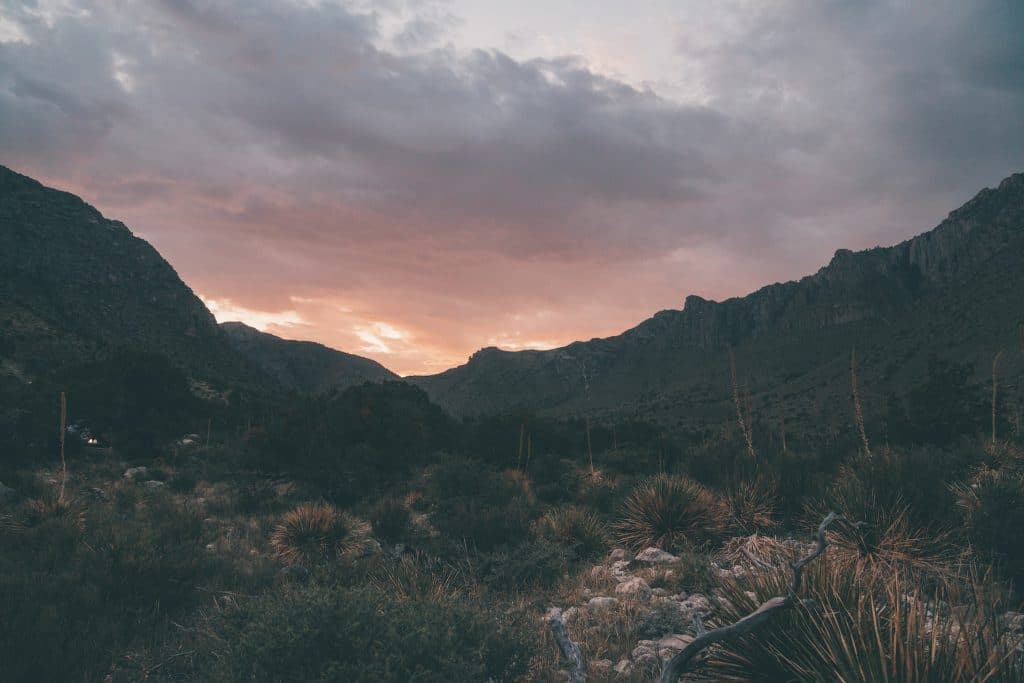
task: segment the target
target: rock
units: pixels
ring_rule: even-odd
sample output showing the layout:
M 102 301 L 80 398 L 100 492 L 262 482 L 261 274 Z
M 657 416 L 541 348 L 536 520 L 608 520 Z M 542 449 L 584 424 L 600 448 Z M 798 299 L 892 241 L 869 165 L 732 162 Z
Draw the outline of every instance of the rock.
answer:
M 631 653 L 631 658 L 634 664 L 644 667 L 648 667 L 660 663 L 660 658 L 657 653 L 657 645 L 655 641 L 645 640 L 641 640 Z
M 689 613 L 691 618 L 695 615 L 705 616 L 711 612 L 711 606 L 709 600 L 704 596 L 700 594 L 692 594 L 680 603 L 680 609 Z
M 126 470 L 123 475 L 123 478 L 132 481 L 143 480 L 148 477 L 148 468 L 144 466 L 137 467 L 133 467 Z
M 0 502 L 8 501 L 16 497 L 17 493 L 15 489 L 6 486 L 0 481 Z
M 682 650 L 694 639 L 693 636 L 682 634 L 672 634 L 662 638 L 657 641 L 657 645 L 659 657 L 664 660 L 669 659 Z
M 652 589 L 652 595 L 656 597 L 665 597 L 668 595 L 668 591 L 666 589 L 659 587 Z
M 614 548 L 609 554 L 608 558 L 610 562 L 615 562 L 624 560 L 628 560 L 628 555 L 626 550 L 622 548 Z
M 618 584 L 615 590 L 616 594 L 645 601 L 651 598 L 652 591 L 648 583 L 643 579 L 639 577 L 632 577 Z
M 151 480 L 143 482 L 143 486 L 148 490 L 153 491 L 163 489 L 165 486 L 164 482 Z
M 623 676 L 631 674 L 634 668 L 632 663 L 629 659 L 623 658 L 614 666 L 614 671 L 619 674 Z
M 610 570 L 613 577 L 620 582 L 630 578 L 630 574 L 628 572 L 629 561 L 626 560 L 614 561 Z
M 562 614 L 562 618 L 563 622 L 567 624 L 572 621 L 577 617 L 579 612 L 578 608 L 574 607 L 568 607 Z
M 595 673 L 600 672 L 604 673 L 612 670 L 613 662 L 607 659 L 589 661 L 588 670 Z
M 654 547 L 649 547 L 636 555 L 635 560 L 652 564 L 668 564 L 678 562 L 679 558 L 661 549 Z
M 307 568 L 300 565 L 290 565 L 284 567 L 277 572 L 276 577 L 278 581 L 305 584 L 312 578 L 311 572 Z
M 600 596 L 591 598 L 587 603 L 587 607 L 592 610 L 597 611 L 611 609 L 617 606 L 619 602 L 617 598 Z
M 1024 632 L 1024 613 L 1011 611 L 1003 614 L 1001 620 L 1007 630 L 1014 633 L 1019 633 Z

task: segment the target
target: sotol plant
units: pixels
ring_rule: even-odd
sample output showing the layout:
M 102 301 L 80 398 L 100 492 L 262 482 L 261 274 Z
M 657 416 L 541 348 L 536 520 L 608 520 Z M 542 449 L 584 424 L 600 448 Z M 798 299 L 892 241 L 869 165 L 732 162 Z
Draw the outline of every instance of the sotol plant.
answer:
M 339 558 L 358 556 L 367 549 L 370 538 L 370 524 L 329 504 L 305 504 L 285 514 L 282 522 L 275 527 L 271 539 L 271 544 L 278 559 L 288 564 L 313 564 Z
M 724 511 L 722 505 L 715 495 L 698 483 L 686 477 L 665 475 L 658 475 L 638 485 L 624 503 L 620 519 L 613 528 L 620 542 L 633 549 L 641 549 L 652 546 L 671 551 L 687 545 L 698 546 L 713 540 L 723 529 Z

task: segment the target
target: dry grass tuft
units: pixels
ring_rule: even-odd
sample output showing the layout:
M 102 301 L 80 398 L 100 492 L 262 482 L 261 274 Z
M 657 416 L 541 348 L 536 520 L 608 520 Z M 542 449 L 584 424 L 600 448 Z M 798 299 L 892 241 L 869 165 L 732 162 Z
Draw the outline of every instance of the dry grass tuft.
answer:
M 775 514 L 777 496 L 775 484 L 768 478 L 760 476 L 742 482 L 729 488 L 725 493 L 724 502 L 729 512 L 731 528 L 742 533 L 757 533 L 775 528 L 778 524 Z
M 601 556 L 608 550 L 608 539 L 606 527 L 599 517 L 591 510 L 574 506 L 550 509 L 535 523 L 534 532 L 538 537 L 547 539 L 564 546 L 570 546 L 575 548 L 580 558 L 593 559 Z
M 370 524 L 329 504 L 304 504 L 285 514 L 282 522 L 275 527 L 271 537 L 271 545 L 277 558 L 287 564 L 314 564 L 344 558 L 358 556 L 367 550 L 370 539 Z

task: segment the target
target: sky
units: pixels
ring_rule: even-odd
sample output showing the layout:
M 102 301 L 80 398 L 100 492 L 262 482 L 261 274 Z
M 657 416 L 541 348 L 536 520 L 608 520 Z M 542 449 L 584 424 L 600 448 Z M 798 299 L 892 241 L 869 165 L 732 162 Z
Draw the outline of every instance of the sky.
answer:
M 400 374 L 429 374 L 460 364 L 479 347 L 544 348 L 621 332 L 662 309 L 681 308 L 687 294 L 722 299 L 816 272 L 839 249 L 889 245 L 930 229 L 979 190 L 1024 167 L 1024 4 L 1016 0 L 733 0 L 565 1 L 549 0 L 322 0 L 0 0 L 0 163 L 83 198 L 154 245 L 220 320 L 240 320 L 285 338 L 308 339 L 375 359 Z

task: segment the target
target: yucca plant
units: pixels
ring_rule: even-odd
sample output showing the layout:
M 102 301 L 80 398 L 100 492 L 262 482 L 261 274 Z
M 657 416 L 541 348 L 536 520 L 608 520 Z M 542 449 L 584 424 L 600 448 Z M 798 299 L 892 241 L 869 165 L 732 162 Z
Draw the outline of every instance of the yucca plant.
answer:
M 271 538 L 271 545 L 277 558 L 287 564 L 313 564 L 361 555 L 368 548 L 370 537 L 370 524 L 329 504 L 306 504 L 299 506 L 285 514 L 281 523 L 274 528 Z
M 561 545 L 574 547 L 580 559 L 591 559 L 602 556 L 608 548 L 608 539 L 605 525 L 597 515 L 592 511 L 574 506 L 569 506 L 548 510 L 536 523 L 534 529 L 536 535 Z
M 1024 583 L 1024 483 L 1024 474 L 1013 471 L 985 468 L 976 473 L 971 482 L 958 484 L 951 487 L 962 511 L 969 539 L 978 552 L 995 560 L 1001 565 L 1009 577 L 1020 583 Z
M 840 681 L 855 683 L 1019 683 L 1024 680 L 1019 661 L 1014 656 L 1014 643 L 998 619 L 1002 606 L 992 583 L 983 577 L 941 584 L 935 592 L 926 595 L 914 578 L 898 573 L 885 577 L 859 572 L 845 564 L 827 560 L 808 567 L 802 592 L 805 601 L 781 614 L 759 631 L 723 643 L 710 656 L 701 673 L 717 681 L 801 682 Z M 787 571 L 751 574 L 739 580 L 728 580 L 721 586 L 722 608 L 716 619 L 730 624 L 753 611 L 765 598 L 785 594 L 790 584 Z
M 724 508 L 716 496 L 694 480 L 681 476 L 659 475 L 640 483 L 625 501 L 619 519 L 613 527 L 619 542 L 635 550 L 653 546 L 670 551 L 686 546 L 700 546 L 716 538 L 724 526 Z

